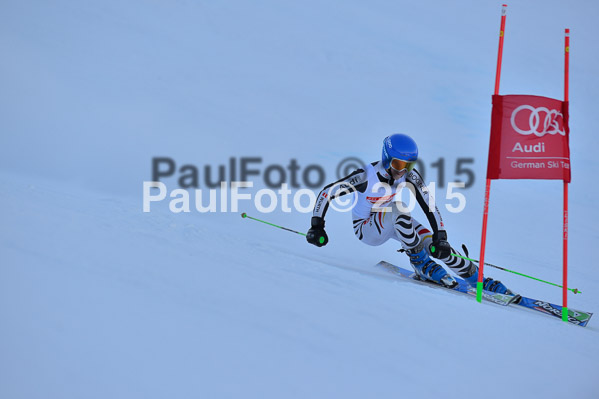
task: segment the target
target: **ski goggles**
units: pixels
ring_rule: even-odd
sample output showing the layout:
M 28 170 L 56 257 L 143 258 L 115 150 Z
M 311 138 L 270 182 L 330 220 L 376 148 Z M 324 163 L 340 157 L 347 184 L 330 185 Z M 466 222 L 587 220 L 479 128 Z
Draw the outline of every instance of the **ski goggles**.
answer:
M 394 158 L 391 160 L 390 167 L 399 172 L 405 169 L 408 172 L 412 170 L 416 164 L 416 161 L 405 161 L 400 159 Z

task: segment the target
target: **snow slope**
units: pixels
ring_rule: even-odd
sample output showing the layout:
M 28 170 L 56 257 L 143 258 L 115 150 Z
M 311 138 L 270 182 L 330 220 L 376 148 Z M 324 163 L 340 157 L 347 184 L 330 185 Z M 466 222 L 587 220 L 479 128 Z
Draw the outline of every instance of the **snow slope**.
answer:
M 2 175 L 3 210 L 2 249 L 1 311 L 3 321 L 1 351 L 2 398 L 59 397 L 63 398 L 258 397 L 457 397 L 493 387 L 486 397 L 561 397 L 572 393 L 591 398 L 596 391 L 595 360 L 599 354 L 596 322 L 585 328 L 565 325 L 558 320 L 515 308 L 506 309 L 490 304 L 477 305 L 473 299 L 407 282 L 377 272 L 373 266 L 378 257 L 350 247 L 334 252 L 303 247 L 303 238 L 273 233 L 265 228 L 231 220 L 225 224 L 219 216 L 174 215 L 169 212 L 142 214 L 138 203 L 42 182 L 36 185 Z M 581 280 L 575 272 L 572 280 L 584 282 L 584 298 L 573 302 L 587 309 L 597 309 L 596 279 Z M 379 258 L 404 259 L 388 249 Z M 519 281 L 518 288 L 533 290 L 535 285 Z M 541 272 L 543 268 L 530 268 L 531 273 Z
M 319 163 L 332 181 L 337 161 L 351 154 L 370 162 L 378 157 L 382 137 L 400 130 L 415 136 L 427 165 L 444 156 L 447 180 L 452 179 L 456 158 L 474 157 L 475 185 L 466 191 L 467 207 L 460 215 L 443 212 L 452 244 L 467 243 L 475 257 L 478 249 L 500 3 L 462 1 L 416 5 L 381 1 L 306 2 L 298 3 L 135 0 L 130 2 L 4 1 L 0 7 L 1 92 L 0 101 L 0 398 L 433 397 L 458 397 L 483 393 L 488 397 L 595 398 L 599 393 L 595 360 L 599 354 L 598 319 L 581 329 L 526 310 L 477 303 L 471 298 L 398 280 L 373 268 L 380 259 L 408 265 L 396 242 L 373 248 L 357 244 L 347 214 L 329 212 L 326 223 L 331 243 L 322 249 L 307 245 L 302 237 L 240 218 L 238 212 L 172 214 L 164 202 L 142 213 L 142 181 L 150 179 L 152 156 L 170 156 L 179 164 L 220 165 L 231 157 L 262 156 L 266 165 L 295 158 L 303 165 Z M 599 312 L 599 279 L 587 252 L 599 238 L 597 213 L 587 205 L 597 195 L 594 118 L 598 85 L 595 16 L 598 7 L 593 2 L 513 1 L 509 5 L 502 93 L 528 93 L 562 98 L 562 28 L 572 28 L 571 137 L 573 181 L 570 187 L 570 284 L 584 293 L 570 296 L 570 307 Z M 561 185 L 557 182 L 493 182 L 487 260 L 558 283 L 561 279 Z M 497 271 L 487 271 L 520 293 L 560 303 L 561 290 Z M 263 216 L 248 204 L 242 211 L 305 232 L 310 215 L 277 211 Z M 176 179 L 166 179 L 170 189 L 176 187 Z

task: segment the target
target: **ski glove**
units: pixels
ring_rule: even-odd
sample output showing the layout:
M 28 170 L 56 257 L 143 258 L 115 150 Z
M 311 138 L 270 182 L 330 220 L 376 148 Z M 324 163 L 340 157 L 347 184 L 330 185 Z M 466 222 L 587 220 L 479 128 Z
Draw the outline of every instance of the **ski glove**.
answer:
M 441 230 L 433 234 L 433 241 L 429 248 L 432 256 L 439 259 L 444 259 L 450 257 L 452 253 L 451 247 L 447 240 L 447 234 L 445 230 Z
M 306 238 L 308 242 L 319 247 L 325 246 L 328 242 L 328 237 L 324 229 L 325 222 L 323 218 L 315 216 L 311 220 L 311 227 L 306 234 Z

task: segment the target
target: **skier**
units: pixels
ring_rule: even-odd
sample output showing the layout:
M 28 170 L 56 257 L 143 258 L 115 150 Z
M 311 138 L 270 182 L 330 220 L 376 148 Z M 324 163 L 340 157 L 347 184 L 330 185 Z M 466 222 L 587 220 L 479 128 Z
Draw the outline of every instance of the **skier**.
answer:
M 418 157 L 418 149 L 414 139 L 404 134 L 394 134 L 383 139 L 382 161 L 376 161 L 325 187 L 318 195 L 311 220 L 311 226 L 306 237 L 308 242 L 319 247 L 328 244 L 328 237 L 325 231 L 325 217 L 330 201 L 339 196 L 356 192 L 357 200 L 352 210 L 353 224 L 356 237 L 367 245 L 379 246 L 391 238 L 399 241 L 410 259 L 410 263 L 419 277 L 451 288 L 457 286 L 457 281 L 440 265 L 431 259 L 430 255 L 443 262 L 470 285 L 476 287 L 478 275 L 478 267 L 473 262 L 451 255 L 459 253 L 449 243 L 442 219 L 437 206 L 433 210 L 429 209 L 430 195 L 422 177 L 414 167 Z M 401 183 L 411 183 L 418 203 L 424 212 L 433 231 L 432 234 L 406 210 L 392 204 Z M 485 290 L 506 294 L 513 294 L 501 281 L 486 277 L 483 285 Z

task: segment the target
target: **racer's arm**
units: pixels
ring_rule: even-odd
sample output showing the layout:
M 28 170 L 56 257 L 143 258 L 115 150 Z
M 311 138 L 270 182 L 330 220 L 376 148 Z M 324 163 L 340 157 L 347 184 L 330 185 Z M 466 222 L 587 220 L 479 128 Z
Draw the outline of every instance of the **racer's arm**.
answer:
M 324 187 L 320 192 L 317 197 L 311 220 L 311 227 L 306 236 L 308 242 L 317 246 L 325 246 L 328 242 L 328 237 L 324 229 L 325 223 L 324 218 L 328 209 L 330 201 L 336 198 L 356 191 L 363 192 L 366 190 L 368 183 L 367 173 L 362 169 L 358 169 L 345 177 Z
M 408 175 L 406 180 L 414 185 L 414 192 L 417 200 L 421 208 L 425 214 L 433 231 L 433 243 L 431 246 L 431 251 L 432 255 L 438 258 L 444 258 L 451 253 L 451 248 L 447 240 L 447 235 L 440 212 L 433 198 L 425 184 L 423 179 L 416 169 L 413 169 Z M 429 204 L 434 206 L 429 206 Z
M 324 187 L 318 194 L 313 212 L 313 217 L 318 217 L 324 219 L 326 213 L 328 209 L 330 201 L 341 196 L 357 191 L 363 193 L 367 187 L 367 173 L 362 169 L 358 169 L 347 176 Z

